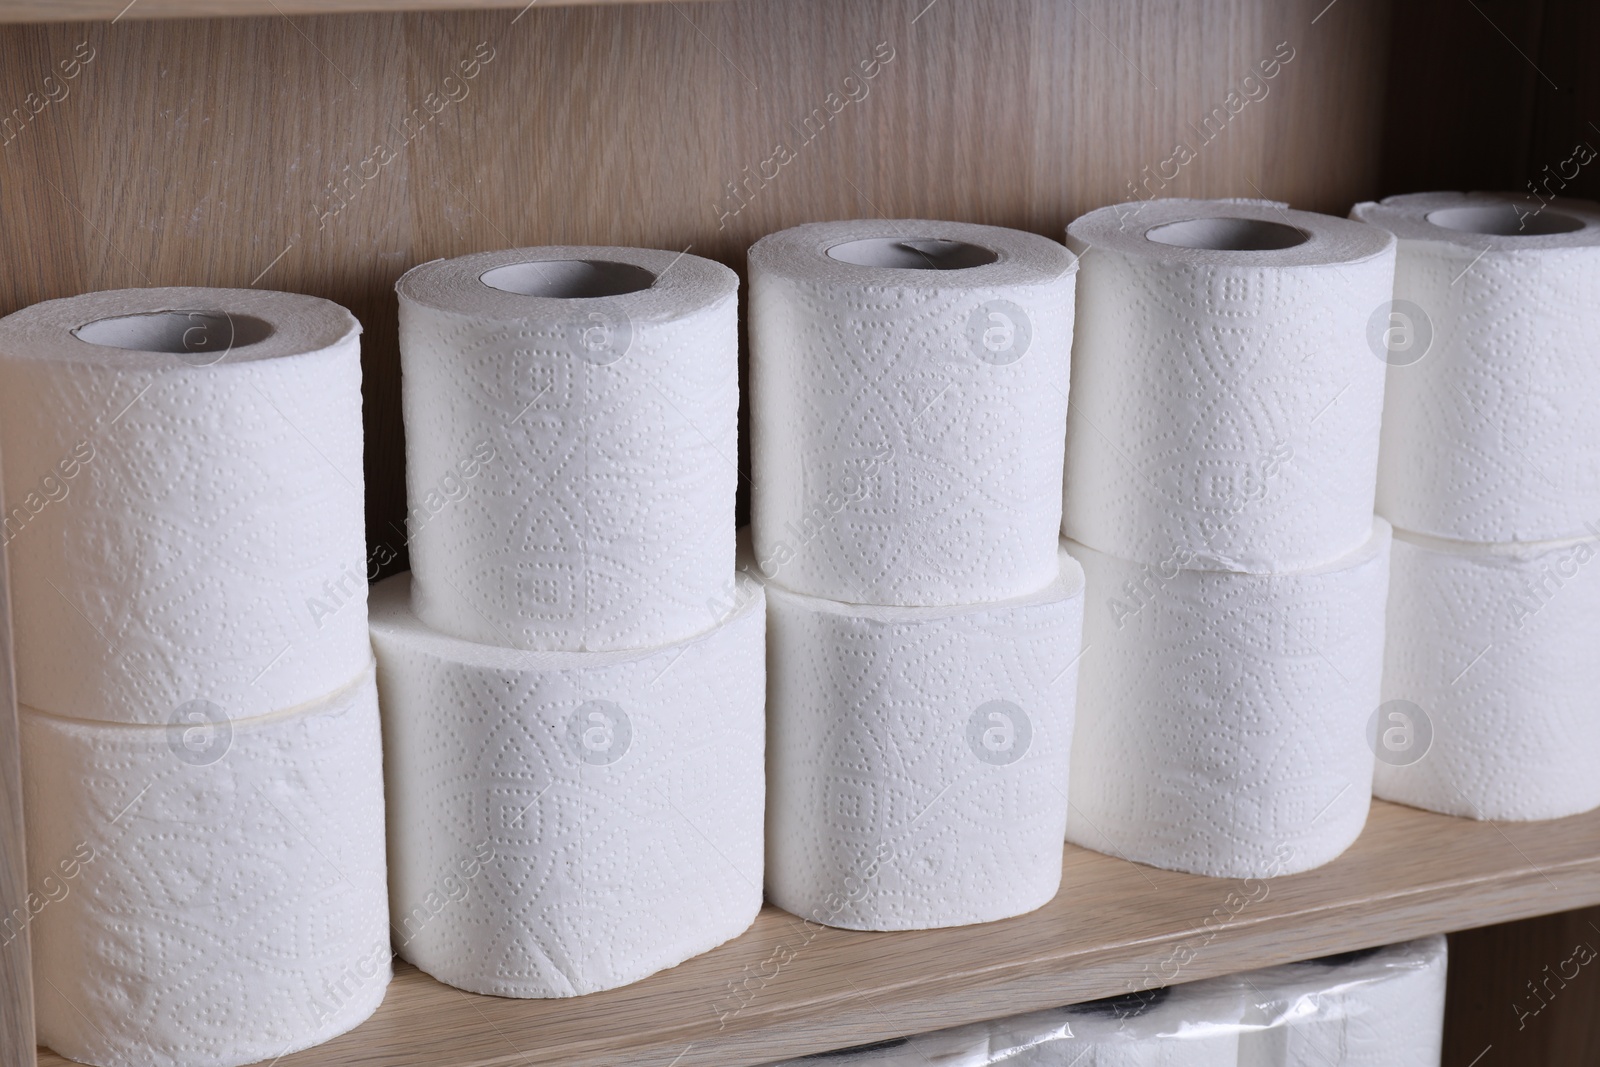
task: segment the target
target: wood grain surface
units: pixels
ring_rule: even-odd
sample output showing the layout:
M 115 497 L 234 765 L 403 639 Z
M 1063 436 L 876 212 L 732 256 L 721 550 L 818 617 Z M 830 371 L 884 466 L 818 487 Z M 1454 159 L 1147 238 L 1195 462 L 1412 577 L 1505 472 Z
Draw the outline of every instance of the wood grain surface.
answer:
M 744 249 L 762 234 L 809 220 L 867 216 L 950 218 L 1019 227 L 1060 239 L 1066 223 L 1085 210 L 1135 195 L 1268 196 L 1337 214 L 1376 190 L 1387 19 L 1381 0 L 1341 0 L 1335 5 L 1219 0 L 1201 6 L 1166 0 L 1132 6 L 1111 0 L 737 0 L 725 3 L 496 11 L 0 27 L 0 104 L 30 116 L 0 131 L 0 208 L 6 221 L 0 312 L 84 290 L 153 285 L 257 286 L 314 293 L 346 304 L 363 320 L 370 540 L 397 543 L 404 499 L 393 280 L 414 263 L 484 249 L 548 243 L 615 244 L 690 250 L 742 269 Z M 1194 158 L 1173 162 L 1180 141 Z
M 1382 154 L 1383 194 L 1443 189 L 1519 189 L 1526 179 L 1534 124 L 1533 115 L 1541 83 L 1537 60 L 1544 24 L 1544 0 L 1414 0 L 1395 6 L 1387 114 Z
M 941 931 L 866 933 L 820 928 L 768 907 L 749 932 L 727 945 L 629 987 L 569 1000 L 522 1001 L 465 994 L 404 967 L 375 1018 L 325 1046 L 281 1058 L 276 1067 L 510 1067 L 527 1064 L 555 1067 L 737 1067 L 1128 991 L 1401 940 L 1429 933 L 1600 903 L 1600 812 L 1536 825 L 1477 823 L 1376 801 L 1366 832 L 1343 857 L 1318 870 L 1266 881 L 1219 880 L 1164 871 L 1067 846 L 1061 891 L 1036 913 L 996 923 Z M 59 1067 L 67 1061 L 45 1054 L 40 1064 Z M 1547 1063 L 1512 1057 L 1503 1063 Z
M 125 10 L 91 0 L 4 4 L 0 18 L 117 17 L 111 22 L 0 27 L 0 211 L 0 314 L 48 298 L 105 288 L 163 285 L 259 286 L 315 293 L 349 305 L 364 323 L 369 539 L 400 549 L 391 569 L 403 568 L 404 492 L 393 281 L 413 263 L 480 249 L 542 243 L 626 244 L 690 250 L 742 268 L 744 249 L 761 234 L 807 220 L 876 215 L 952 218 L 1015 226 L 1057 237 L 1076 213 L 1132 195 L 1268 195 L 1336 213 L 1375 189 L 1387 12 L 1381 0 L 1342 0 L 1334 7 L 1237 0 L 1210 3 L 1023 0 L 737 0 L 729 3 L 301 17 L 330 5 L 272 0 L 268 18 L 142 21 L 195 6 L 144 0 Z M 453 1026 L 471 1025 L 481 1009 L 445 991 Z M 1194 159 L 1172 166 L 1178 143 L 1192 147 Z M 1291 53 L 1266 80 L 1259 65 Z
M 1463 932 L 1451 936 L 1444 1067 L 1588 1067 L 1600 1061 L 1600 908 L 1590 908 Z
M 0 544 L 0 1064 L 26 1064 L 32 1054 L 34 1039 L 33 1003 L 28 930 L 28 880 L 25 858 L 20 768 L 18 760 L 18 721 L 12 657 L 11 624 L 6 551 Z
M 876 215 L 950 218 L 1013 226 L 1057 237 L 1076 213 L 1133 195 L 1269 196 L 1340 214 L 1356 199 L 1429 187 L 1520 187 L 1600 120 L 1600 75 L 1583 50 L 1597 15 L 1574 0 L 1419 0 L 1391 11 L 1383 0 L 1118 3 L 1114 0 L 769 0 L 557 8 L 553 0 L 135 0 L 14 0 L 0 4 L 0 27 L 0 312 L 91 289 L 152 285 L 253 285 L 314 293 L 345 303 L 363 320 L 370 540 L 403 550 L 404 492 L 392 281 L 414 262 L 481 249 L 556 242 L 684 248 L 743 269 L 743 250 L 761 234 L 808 220 Z M 1272 883 L 1271 895 L 1218 926 L 1206 922 L 1234 888 L 1068 849 L 1063 894 L 1036 916 L 944 934 L 875 935 L 813 930 L 770 908 L 746 937 L 641 985 L 571 1002 L 517 1002 L 465 995 L 406 969 L 375 1020 L 331 1045 L 281 1060 L 283 1064 L 744 1064 L 1118 991 L 1176 953 L 1193 955 L 1178 979 L 1595 903 L 1600 897 L 1600 819 L 1507 827 L 1460 822 L 1379 804 L 1364 839 L 1334 866 Z M 1563 959 L 1594 913 L 1573 913 L 1455 937 L 1449 1064 L 1593 1064 L 1596 981 L 1576 981 L 1524 1028 L 1506 997 Z M 24 1062 L 26 965 L 6 950 L 0 969 L 0 1063 Z M 22 890 L 12 765 L 0 783 L 0 901 Z M 1273 78 L 1244 83 L 1283 44 L 1294 52 Z M 15 758 L 9 707 L 0 699 L 0 764 Z M 254 19 L 159 21 L 195 13 L 258 13 Z M 799 951 L 775 976 L 769 959 L 780 943 Z M 1567 191 L 1600 191 L 1597 164 Z M 893 50 L 868 79 L 860 71 L 881 45 Z M 405 7 L 498 9 L 397 13 Z M 1180 142 L 1194 158 L 1173 168 Z

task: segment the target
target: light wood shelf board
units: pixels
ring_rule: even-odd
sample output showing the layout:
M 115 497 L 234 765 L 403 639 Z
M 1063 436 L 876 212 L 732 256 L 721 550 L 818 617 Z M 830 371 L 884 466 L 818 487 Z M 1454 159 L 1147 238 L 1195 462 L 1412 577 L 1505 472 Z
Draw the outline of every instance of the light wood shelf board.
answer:
M 629 987 L 571 1000 L 523 1001 L 462 994 L 404 965 L 377 1016 L 347 1036 L 278 1061 L 278 1067 L 511 1067 L 515 1065 L 737 1067 L 1124 992 L 1140 984 L 1182 981 L 1600 903 L 1600 813 L 1535 824 L 1478 823 L 1376 802 L 1365 834 L 1342 858 L 1316 871 L 1259 882 L 1204 878 L 1153 869 L 1068 845 L 1060 894 L 1042 910 L 1004 922 L 941 931 L 862 933 L 815 927 L 769 906 L 747 934 L 703 956 Z M 42 1053 L 40 1065 L 60 1067 L 68 1062 Z

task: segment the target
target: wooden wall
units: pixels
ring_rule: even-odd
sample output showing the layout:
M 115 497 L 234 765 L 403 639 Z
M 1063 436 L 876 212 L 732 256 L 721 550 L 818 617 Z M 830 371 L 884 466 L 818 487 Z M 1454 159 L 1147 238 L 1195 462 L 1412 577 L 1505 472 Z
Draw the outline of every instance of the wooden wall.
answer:
M 18 728 L 13 668 L 8 575 L 4 551 L 0 548 L 0 1064 L 27 1064 L 32 1053 L 34 1031 L 28 930 L 29 908 L 24 842 L 21 778 L 18 757 Z
M 1450 984 L 1446 1016 L 1445 1067 L 1589 1067 L 1600 1062 L 1600 907 L 1455 933 L 1450 940 Z
M 1530 195 L 1600 197 L 1600 157 L 1581 165 L 1572 157 L 1581 142 L 1593 153 L 1600 148 L 1600 68 L 1591 50 L 1600 37 L 1600 5 L 1572 0 L 1414 0 L 1395 6 L 1382 159 L 1382 186 L 1385 194 L 1430 189 L 1510 189 Z
M 953 218 L 1019 227 L 1054 236 L 1081 211 L 1133 195 L 1268 196 L 1339 214 L 1358 198 L 1425 188 L 1518 188 L 1568 159 L 1578 138 L 1600 147 L 1600 67 L 1588 60 L 1600 13 L 1574 0 L 1419 0 L 1390 8 L 1381 0 L 1126 2 L 1115 0 L 733 0 L 729 3 L 211 20 L 0 27 L 0 312 L 91 289 L 161 285 L 261 286 L 314 293 L 347 304 L 364 321 L 370 536 L 393 544 L 404 503 L 393 280 L 413 263 L 483 248 L 562 242 L 686 248 L 742 268 L 743 250 L 761 234 L 808 220 L 872 215 Z M 1592 911 L 1471 932 L 1453 939 L 1450 1065 L 1600 1063 L 1593 1015 L 1600 989 L 1591 972 L 1520 1030 L 1509 999 L 1596 930 Z M 1599 162 L 1576 177 L 1567 192 L 1600 193 Z M 1199 126 L 1220 107 L 1227 121 L 1208 139 Z M 1259 64 L 1293 53 L 1263 80 Z M 1173 167 L 1180 143 L 1194 159 Z
M 1334 213 L 1377 191 L 1388 13 L 1381 0 L 1340 0 L 1313 22 L 1318 7 L 1253 0 L 1125 4 L 1119 0 L 737 0 L 727 3 L 405 14 L 0 27 L 0 104 L 24 100 L 53 74 L 57 96 L 0 150 L 0 209 L 6 222 L 0 312 L 89 289 L 180 284 L 282 288 L 346 303 L 364 321 L 370 536 L 391 542 L 404 508 L 393 280 L 409 266 L 437 257 L 523 244 L 580 243 L 685 248 L 741 268 L 744 249 L 762 234 L 808 220 L 868 216 L 952 218 L 1024 228 L 1056 237 L 1083 210 L 1134 195 L 1270 196 Z M 1195 153 L 1184 165 L 1170 163 L 1180 142 Z

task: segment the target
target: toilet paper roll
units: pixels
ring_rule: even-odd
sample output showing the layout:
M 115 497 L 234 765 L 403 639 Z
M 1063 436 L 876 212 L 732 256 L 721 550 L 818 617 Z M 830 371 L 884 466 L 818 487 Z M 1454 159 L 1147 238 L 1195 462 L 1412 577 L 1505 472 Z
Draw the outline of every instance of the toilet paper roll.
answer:
M 791 590 L 847 602 L 905 606 L 990 602 L 1028 594 L 1049 583 L 1055 571 L 1076 260 L 1047 238 L 1007 229 L 949 222 L 870 220 L 808 224 L 767 236 L 749 251 L 754 549 L 763 571 Z
M 720 594 L 733 570 L 738 388 L 735 273 L 717 263 L 677 252 L 623 248 L 542 247 L 475 254 L 418 265 L 398 281 L 414 609 L 428 627 L 466 640 L 531 650 L 607 650 L 654 646 L 685 639 L 706 628 L 708 600 Z
M 1237 1066 L 1244 999 L 1234 986 L 1205 982 L 1182 987 L 1153 989 L 1092 1002 L 1008 1017 L 825 1054 L 829 1067 L 923 1067 L 931 1063 L 944 1067 L 1233 1067 Z M 817 1057 L 785 1061 L 781 1067 L 804 1067 Z
M 1030 911 L 1051 900 L 1059 885 L 1075 682 L 1083 606 L 1083 571 L 1062 552 L 1056 580 L 1034 594 L 994 604 L 946 608 L 867 607 L 809 597 L 767 584 L 770 617 L 768 897 L 775 905 L 820 924 L 855 929 L 920 929 L 990 921 Z
M 1209 984 L 1155 989 L 1038 1014 L 1042 1018 L 1060 1018 L 1068 1031 L 1064 1042 L 1031 1049 L 1003 1061 L 1009 1067 L 1057 1067 L 1236 1067 L 1244 1002 L 1235 991 Z
M 1352 216 L 1391 231 L 1399 238 L 1393 309 L 1372 331 L 1391 344 L 1378 488 L 1378 510 L 1400 528 L 1451 539 L 1488 542 L 1533 541 L 1590 535 L 1600 516 L 1600 428 L 1593 415 L 1600 402 L 1600 362 L 1594 358 L 1594 337 L 1600 333 L 1600 206 L 1593 202 L 1506 194 L 1429 193 L 1400 196 L 1355 206 Z
M 367 642 L 359 324 L 344 307 L 309 296 L 251 290 L 160 288 L 102 292 L 37 304 L 0 320 L 0 452 L 5 490 L 4 540 L 12 562 L 19 700 L 56 715 L 128 723 L 167 723 L 190 701 L 207 701 L 229 718 L 250 718 L 315 699 L 344 683 L 372 658 Z
M 1357 550 L 1368 537 L 1374 496 L 1385 365 L 1366 342 L 1368 318 L 1391 298 L 1395 239 L 1373 227 L 1263 201 L 1173 199 L 1110 206 L 1082 216 L 1068 227 L 1068 245 L 1082 257 L 1067 446 L 1063 530 L 1069 538 L 1125 560 L 1187 568 L 1272 573 L 1316 567 Z
M 1321 1067 L 1438 1067 L 1441 1058 L 1446 988 L 1447 939 L 1437 936 L 1417 941 L 1251 972 L 1219 982 L 1237 981 L 1246 997 L 1245 1030 L 1239 1042 L 1239 1067 Z
M 375 684 L 370 663 L 358 680 L 310 706 L 246 721 L 195 720 L 186 726 L 133 726 L 57 718 L 25 707 L 20 717 L 29 866 L 34 988 L 39 1041 L 66 1057 L 102 1067 L 221 1067 L 267 1060 L 330 1039 L 364 1021 L 382 1001 L 390 975 L 380 738 Z
M 1366 820 L 1374 759 L 1363 733 L 1379 702 L 1390 535 L 1389 524 L 1369 519 L 1369 540 L 1354 553 L 1319 569 L 1276 575 L 1249 575 L 1133 563 L 1068 542 L 1086 575 L 1087 596 L 1067 839 L 1079 845 L 1154 866 L 1219 877 L 1266 877 L 1309 869 L 1337 857 L 1359 834 Z
M 1595 775 L 1594 756 L 1600 749 L 1600 664 L 1592 652 L 1600 625 L 1600 540 L 1475 546 L 1396 531 L 1391 570 L 1382 712 L 1372 732 L 1379 758 L 1374 795 L 1440 812 L 1483 819 L 1545 819 L 1579 813 L 1600 806 L 1600 776 Z
M 397 576 L 373 588 L 373 642 L 377 651 L 392 813 L 393 926 L 399 953 L 439 980 L 474 992 L 517 997 L 567 997 L 624 985 L 710 949 L 746 930 L 761 907 L 763 780 L 764 610 L 759 587 L 741 590 L 727 619 L 688 641 L 637 652 L 537 653 L 469 643 L 430 631 L 409 610 L 409 576 Z

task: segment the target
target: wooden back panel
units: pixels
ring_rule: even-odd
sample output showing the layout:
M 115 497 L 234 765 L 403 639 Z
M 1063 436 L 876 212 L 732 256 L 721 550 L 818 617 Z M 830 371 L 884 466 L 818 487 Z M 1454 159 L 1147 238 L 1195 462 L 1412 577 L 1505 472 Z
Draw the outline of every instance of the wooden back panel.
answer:
M 5 548 L 0 544 L 0 1064 L 30 1064 L 35 1040 L 28 928 L 28 881 L 25 857 L 16 696 L 13 668 L 8 575 Z
M 370 539 L 398 545 L 405 506 L 393 280 L 415 262 L 482 249 L 548 243 L 620 244 L 690 250 L 742 269 L 744 249 L 762 234 L 809 220 L 866 216 L 949 218 L 1018 227 L 1057 237 L 1079 212 L 1133 195 L 1268 196 L 1336 214 L 1376 191 L 1388 13 L 1379 0 L 1341 0 L 1325 12 L 1261 0 L 1126 5 L 1115 0 L 736 0 L 726 3 L 143 22 L 0 27 L 0 101 L 49 100 L 37 114 L 0 132 L 0 217 L 6 219 L 0 312 L 84 290 L 153 285 L 259 286 L 315 293 L 348 305 L 364 321 Z

